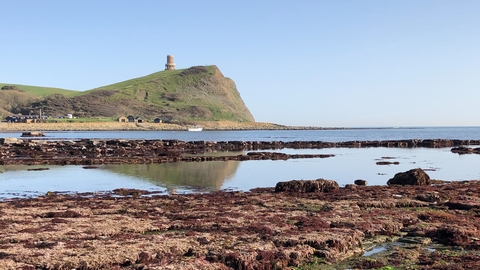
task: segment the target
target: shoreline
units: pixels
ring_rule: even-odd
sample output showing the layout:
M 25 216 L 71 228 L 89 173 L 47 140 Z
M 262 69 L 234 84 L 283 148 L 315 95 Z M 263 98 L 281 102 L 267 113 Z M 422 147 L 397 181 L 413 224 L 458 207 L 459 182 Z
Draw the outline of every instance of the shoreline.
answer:
M 33 131 L 149 131 L 187 131 L 189 125 L 184 125 L 165 123 L 132 123 L 110 122 L 81 122 L 43 123 L 12 123 L 0 122 L 0 132 Z M 191 124 L 201 126 L 204 131 L 226 131 L 259 130 L 347 130 L 370 129 L 393 129 L 393 127 L 326 127 L 304 126 L 290 126 L 264 122 L 246 122 L 216 121 L 197 121 Z M 421 128 L 423 127 L 405 127 L 413 129 Z
M 480 202 L 480 181 L 465 181 L 425 186 L 348 186 L 324 192 L 277 192 L 272 188 L 255 189 L 248 192 L 215 192 L 211 193 L 151 196 L 145 191 L 121 189 L 110 195 L 87 194 L 83 196 L 48 193 L 44 196 L 28 199 L 13 199 L 0 202 L 2 210 L 0 268 L 5 269 L 247 269 L 353 269 L 366 269 L 386 267 L 405 269 L 420 265 L 425 269 L 451 269 L 474 269 L 480 267 Z M 377 248 L 383 251 L 372 255 Z
M 131 123 L 109 122 L 90 122 L 88 123 L 0 123 L 0 131 L 146 131 L 150 130 L 155 131 L 187 131 L 187 126 L 175 124 L 157 123 Z M 296 129 L 300 130 L 307 129 L 317 129 L 312 127 L 291 127 L 268 123 L 239 123 L 220 121 L 218 122 L 197 122 L 194 124 L 201 126 L 205 131 L 214 130 L 222 131 L 229 130 L 292 130 Z
M 118 189 L 109 194 L 88 193 L 68 195 L 52 192 L 35 198 L 7 199 L 0 202 L 1 215 L 0 226 L 0 269 L 7 269 L 196 269 L 387 269 L 409 269 L 420 265 L 422 269 L 480 269 L 480 181 L 439 182 L 429 186 L 363 186 L 351 185 L 324 192 L 281 192 L 271 188 L 258 188 L 245 192 L 240 191 L 166 195 L 142 190 Z M 478 140 L 401 140 L 397 141 L 342 142 L 338 143 L 312 142 L 291 142 L 291 147 L 337 147 L 349 142 L 351 147 L 430 147 L 480 144 Z M 4 140 L 5 153 L 12 153 L 12 160 L 20 160 L 14 155 L 21 154 L 20 148 L 35 156 L 40 153 L 53 155 L 52 160 L 62 159 L 61 153 L 77 154 L 62 150 L 62 142 L 41 144 L 29 139 L 21 142 Z M 197 151 L 215 147 L 231 149 L 236 147 L 259 148 L 278 147 L 280 142 L 233 142 L 222 144 L 210 142 L 190 143 L 173 140 L 167 142 L 177 145 L 165 153 L 176 152 L 176 147 Z M 144 153 L 152 153 L 152 141 L 146 141 L 147 145 L 138 145 L 139 140 L 122 141 L 122 155 L 133 149 L 149 149 Z M 86 139 L 75 142 L 84 151 L 105 148 L 106 141 Z M 107 148 L 114 149 L 119 140 L 110 140 Z M 267 158 L 263 152 L 250 158 Z M 47 163 L 48 156 L 34 158 Z M 471 153 L 468 147 L 460 150 Z

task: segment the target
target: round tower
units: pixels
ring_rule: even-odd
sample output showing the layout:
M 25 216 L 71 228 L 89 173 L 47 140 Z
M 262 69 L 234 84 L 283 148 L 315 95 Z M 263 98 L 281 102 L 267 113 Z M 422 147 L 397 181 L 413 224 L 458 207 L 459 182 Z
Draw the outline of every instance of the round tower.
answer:
M 165 65 L 165 70 L 175 70 L 174 56 L 172 55 L 167 55 L 167 63 Z

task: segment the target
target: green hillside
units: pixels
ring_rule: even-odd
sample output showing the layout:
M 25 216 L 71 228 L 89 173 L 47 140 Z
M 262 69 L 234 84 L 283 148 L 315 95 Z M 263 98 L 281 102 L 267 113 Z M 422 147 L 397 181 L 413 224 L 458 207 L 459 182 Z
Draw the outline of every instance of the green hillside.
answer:
M 90 91 L 107 90 L 118 90 L 118 92 L 103 100 L 109 102 L 116 102 L 127 99 L 132 100 L 143 101 L 148 104 L 152 104 L 164 108 L 163 113 L 169 114 L 173 114 L 182 119 L 197 120 L 222 120 L 245 121 L 253 121 L 253 118 L 243 102 L 237 89 L 233 81 L 224 77 L 216 66 L 196 66 L 188 69 L 172 70 L 167 70 L 154 73 L 146 76 L 133 79 L 110 85 L 97 88 Z
M 0 83 L 0 89 L 4 86 L 15 86 L 24 91 L 30 94 L 32 94 L 39 97 L 43 97 L 47 96 L 51 94 L 61 94 L 65 96 L 70 97 L 78 94 L 82 92 L 79 91 L 69 90 L 58 88 L 49 87 L 31 86 L 26 85 L 14 84 Z
M 186 69 L 161 71 L 142 77 L 132 79 L 82 92 L 62 89 L 19 85 L 15 85 L 23 92 L 32 95 L 19 106 L 3 106 L 12 113 L 26 113 L 42 110 L 45 114 L 50 116 L 70 114 L 79 117 L 110 117 L 114 119 L 120 116 L 131 115 L 149 120 L 159 117 L 172 119 L 180 121 L 193 121 L 200 120 L 205 121 L 226 120 L 238 122 L 253 122 L 254 118 L 244 103 L 233 80 L 225 77 L 216 66 L 196 66 Z

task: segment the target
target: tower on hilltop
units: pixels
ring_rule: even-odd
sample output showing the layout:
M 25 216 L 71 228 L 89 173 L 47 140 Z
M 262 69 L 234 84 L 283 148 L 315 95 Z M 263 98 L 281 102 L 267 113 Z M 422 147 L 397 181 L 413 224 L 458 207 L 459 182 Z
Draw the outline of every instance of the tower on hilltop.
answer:
M 174 56 L 172 55 L 167 55 L 167 63 L 165 65 L 165 70 L 175 70 Z

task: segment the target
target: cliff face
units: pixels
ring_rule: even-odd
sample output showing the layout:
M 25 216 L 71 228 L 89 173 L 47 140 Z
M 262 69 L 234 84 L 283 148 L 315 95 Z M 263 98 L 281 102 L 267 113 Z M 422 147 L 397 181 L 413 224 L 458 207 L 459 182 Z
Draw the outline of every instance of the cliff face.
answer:
M 218 115 L 216 119 L 208 119 L 213 120 L 227 119 L 237 121 L 246 121 L 253 122 L 254 118 L 242 99 L 239 92 L 236 87 L 235 83 L 231 78 L 226 78 L 216 66 L 212 66 L 213 74 L 208 76 L 200 76 L 204 74 L 208 74 L 208 68 L 204 67 L 193 67 L 182 72 L 178 76 L 191 76 L 194 74 L 200 74 L 199 78 L 190 83 L 178 88 L 178 92 L 183 96 L 183 100 L 194 100 L 203 106 L 203 107 L 210 108 L 213 113 Z
M 141 77 L 83 92 L 76 96 L 69 98 L 59 94 L 50 95 L 40 101 L 34 102 L 22 108 L 20 112 L 36 111 L 40 109 L 46 114 L 51 116 L 62 115 L 69 113 L 81 117 L 117 117 L 123 115 L 129 115 L 138 116 L 152 120 L 157 117 L 165 118 L 183 121 L 196 120 L 205 120 L 209 121 L 224 120 L 239 122 L 254 122 L 254 118 L 243 101 L 233 80 L 226 78 L 216 66 L 196 66 L 187 69 L 179 70 L 166 70 Z

